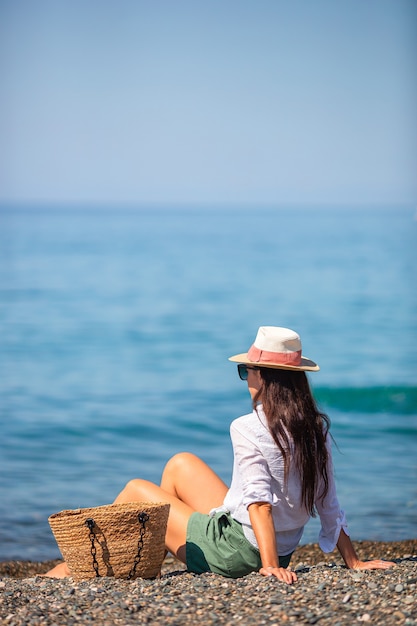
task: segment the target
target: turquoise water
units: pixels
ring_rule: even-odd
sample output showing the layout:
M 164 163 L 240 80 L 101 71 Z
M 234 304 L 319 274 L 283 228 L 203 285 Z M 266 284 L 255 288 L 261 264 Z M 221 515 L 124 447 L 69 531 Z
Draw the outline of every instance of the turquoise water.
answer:
M 319 363 L 322 371 L 309 377 L 319 403 L 331 418 L 339 498 L 348 515 L 351 533 L 355 539 L 395 540 L 416 537 L 417 521 L 417 222 L 409 211 L 393 208 L 358 210 L 343 209 L 219 210 L 144 209 L 140 210 L 16 209 L 0 209 L 0 396 L 1 400 L 0 559 L 47 559 L 59 555 L 46 519 L 59 509 L 110 503 L 128 479 L 138 475 L 158 482 L 164 462 L 177 451 L 190 450 L 204 457 L 227 482 L 231 472 L 231 451 L 228 431 L 231 420 L 251 409 L 247 390 L 227 356 L 248 349 L 259 325 L 273 324 L 292 327 L 301 334 L 305 354 Z M 307 526 L 302 543 L 317 540 L 317 520 Z

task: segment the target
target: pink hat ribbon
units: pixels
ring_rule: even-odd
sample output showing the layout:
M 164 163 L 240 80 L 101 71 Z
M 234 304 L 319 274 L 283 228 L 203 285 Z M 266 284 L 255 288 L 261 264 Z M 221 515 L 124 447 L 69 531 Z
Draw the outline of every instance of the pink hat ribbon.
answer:
M 283 353 L 273 352 L 262 350 L 258 348 L 254 345 L 252 345 L 247 354 L 249 359 L 254 362 L 267 362 L 276 364 L 289 365 L 301 365 L 301 356 L 302 352 L 303 351 L 299 350 L 295 352 Z

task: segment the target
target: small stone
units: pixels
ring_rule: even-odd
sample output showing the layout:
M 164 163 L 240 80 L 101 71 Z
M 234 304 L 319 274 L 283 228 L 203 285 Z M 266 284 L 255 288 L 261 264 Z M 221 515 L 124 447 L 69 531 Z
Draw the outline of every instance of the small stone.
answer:
M 394 589 L 396 591 L 394 592 L 400 593 L 404 590 L 404 586 L 401 584 L 397 584 Z
M 349 602 L 350 598 L 351 600 L 351 595 L 350 593 L 346 593 L 344 597 L 343 598 L 342 602 L 345 603 Z
M 300 562 L 294 567 L 294 571 L 299 571 L 305 569 L 306 566 L 305 565 L 303 562 Z
M 406 596 L 403 601 L 404 603 L 409 604 L 413 604 L 416 600 L 413 596 Z
M 364 576 L 363 573 L 359 572 L 354 572 L 350 574 L 351 578 L 356 582 L 358 582 L 362 580 Z
M 371 618 L 369 614 L 367 613 L 363 614 L 359 619 L 361 621 L 366 622 L 370 621 Z

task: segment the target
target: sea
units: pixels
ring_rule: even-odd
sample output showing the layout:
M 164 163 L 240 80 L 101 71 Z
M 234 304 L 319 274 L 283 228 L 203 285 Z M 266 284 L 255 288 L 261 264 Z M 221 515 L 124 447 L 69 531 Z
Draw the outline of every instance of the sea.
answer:
M 233 419 L 252 410 L 248 390 L 228 356 L 248 350 L 260 325 L 276 325 L 295 329 L 301 336 L 304 354 L 319 363 L 321 370 L 308 376 L 318 404 L 331 420 L 336 483 L 341 507 L 346 511 L 351 537 L 356 540 L 398 541 L 417 537 L 417 222 L 415 209 L 397 206 L 362 207 L 336 206 L 241 207 L 11 206 L 3 205 L 0 211 L 0 560 L 48 560 L 61 556 L 48 523 L 48 516 L 61 510 L 111 503 L 130 478 L 141 477 L 158 483 L 165 462 L 175 453 L 188 450 L 202 457 L 228 483 L 233 460 L 228 427 Z M 321 524 L 314 518 L 305 527 L 302 544 L 316 542 Z

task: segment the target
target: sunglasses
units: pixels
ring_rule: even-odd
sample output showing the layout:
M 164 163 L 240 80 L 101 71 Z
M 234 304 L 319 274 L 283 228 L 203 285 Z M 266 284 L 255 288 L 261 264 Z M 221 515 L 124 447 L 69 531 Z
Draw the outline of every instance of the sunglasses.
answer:
M 241 380 L 246 381 L 248 378 L 248 370 L 259 370 L 259 368 L 257 367 L 252 367 L 245 364 L 238 364 L 237 367 L 239 376 Z

